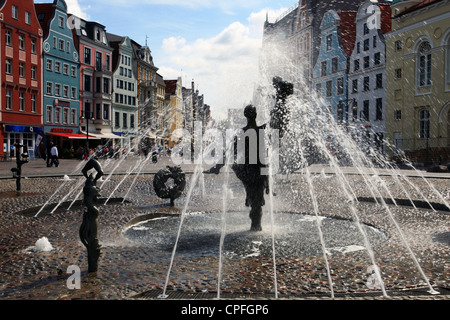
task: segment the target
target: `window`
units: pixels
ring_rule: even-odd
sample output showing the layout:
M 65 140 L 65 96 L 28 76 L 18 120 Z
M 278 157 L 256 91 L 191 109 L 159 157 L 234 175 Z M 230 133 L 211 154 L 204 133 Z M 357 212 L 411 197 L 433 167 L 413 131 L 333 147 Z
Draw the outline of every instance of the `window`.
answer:
M 55 72 L 57 73 L 61 73 L 61 63 L 59 61 L 55 61 Z
M 90 66 L 91 62 L 91 49 L 85 47 L 84 52 L 84 63 L 89 64 Z
M 47 59 L 46 62 L 46 70 L 48 71 L 52 71 L 53 69 L 53 61 L 51 59 Z
M 14 19 L 18 19 L 18 7 L 16 5 L 12 5 L 12 16 Z
M 10 59 L 6 59 L 6 74 L 11 75 L 12 73 L 12 60 Z
M 326 76 L 327 74 L 327 61 L 322 61 L 321 64 L 321 76 Z
M 338 70 L 338 58 L 336 57 L 334 58 L 332 58 L 332 73 L 336 73 Z
M 383 120 L 383 99 L 381 98 L 377 98 L 376 101 L 376 121 L 380 121 Z
M 71 120 L 70 118 L 71 122 L 69 123 L 73 124 L 76 124 L 76 109 L 71 109 Z
M 357 60 L 354 60 L 354 71 L 358 71 L 360 68 L 360 63 L 359 59 L 355 59 Z
M 66 44 L 66 52 L 70 53 L 71 51 L 71 45 L 69 41 L 67 41 Z
M 46 108 L 46 122 L 48 123 L 52 123 L 53 121 L 52 117 L 53 111 L 53 107 L 49 105 Z
M 120 114 L 119 112 L 115 112 L 115 119 L 114 123 L 115 121 L 115 126 L 116 128 L 120 127 Z
M 103 81 L 103 93 L 108 94 L 110 93 L 110 79 L 106 78 L 104 78 Z
M 37 107 L 36 100 L 37 102 L 36 94 L 31 94 L 31 112 L 36 113 L 37 111 Z
M 376 48 L 377 46 L 377 36 L 375 36 L 377 35 L 373 36 L 373 48 Z
M 69 87 L 68 85 L 64 85 L 63 88 L 63 96 L 66 98 L 70 97 L 69 96 Z
M 46 94 L 48 95 L 52 95 L 53 93 L 53 86 L 52 82 L 47 82 L 46 85 Z
M 370 89 L 370 78 L 368 77 L 364 77 L 363 87 L 363 91 L 369 91 Z
M 53 40 L 53 48 L 57 48 L 57 39 L 54 35 Z
M 96 77 L 96 83 L 95 88 L 96 86 L 95 91 L 97 93 L 101 93 L 101 77 Z
M 76 77 L 76 67 L 75 66 L 71 66 L 71 75 L 72 77 Z
M 60 28 L 64 28 L 65 20 L 63 16 L 58 16 L 58 25 Z
M 19 110 L 21 111 L 25 111 L 25 92 L 20 92 L 19 95 Z
M 427 86 L 431 85 L 431 73 L 432 63 L 431 46 L 429 42 L 428 41 L 424 41 L 420 44 L 419 49 L 419 64 L 418 68 L 419 86 Z
M 63 67 L 63 73 L 66 75 L 68 75 L 69 71 L 69 66 L 68 64 L 64 64 Z
M 337 79 L 337 95 L 341 95 L 344 94 L 344 77 L 343 79 L 342 77 Z
M 12 46 L 11 34 L 11 30 L 6 29 L 5 32 L 5 44 L 9 46 Z
M 77 97 L 77 88 L 75 87 L 71 87 L 71 97 L 72 99 L 76 99 Z
M 321 83 L 317 83 L 316 86 L 316 92 L 319 97 L 321 96 L 322 86 L 322 84 Z
M 354 79 L 353 81 L 352 79 L 352 93 L 357 93 L 358 91 L 358 79 Z
M 364 51 L 368 51 L 369 49 L 369 39 L 365 39 L 363 43 L 363 49 Z
M 36 39 L 31 39 L 31 53 L 36 54 Z
M 429 110 L 425 109 L 419 112 L 419 137 L 423 139 L 425 139 L 429 138 L 430 122 L 430 114 Z
M 370 104 L 369 100 L 364 100 L 363 103 L 363 110 L 360 117 L 362 121 L 369 121 L 369 104 Z
M 111 59 L 110 55 L 106 55 L 106 70 L 109 71 L 110 69 Z
M 367 56 L 365 57 L 364 58 L 364 68 L 369 68 L 370 66 L 370 58 L 371 57 Z
M 19 65 L 19 77 L 23 77 L 21 78 L 25 77 L 25 64 L 22 62 L 20 62 Z
M 394 119 L 397 120 L 401 120 L 402 116 L 402 114 L 401 110 L 395 110 L 394 113 Z
M 58 83 L 56 83 L 55 86 L 55 96 L 60 96 L 61 94 L 61 85 Z
M 364 23 L 363 28 L 363 34 L 366 35 L 369 33 L 369 29 L 367 23 Z
M 127 113 L 123 113 L 123 122 L 122 127 L 124 128 L 128 128 L 128 115 Z
M 33 80 L 37 80 L 37 66 L 31 66 L 31 79 Z
M 63 39 L 59 39 L 58 43 L 58 47 L 60 51 L 64 51 L 65 49 L 65 41 Z
M 331 35 L 327 35 L 326 40 L 326 50 L 329 51 L 332 49 L 332 35 L 330 34 Z
M 105 120 L 109 120 L 109 115 L 110 105 L 108 104 L 104 104 L 103 107 L 103 119 Z
M 353 103 L 352 109 L 353 121 L 356 121 L 358 118 L 358 103 L 359 102 L 355 101 Z
M 19 49 L 24 50 L 25 50 L 25 36 L 23 34 L 19 34 Z
M 330 80 L 331 81 L 327 81 L 326 84 L 326 95 L 327 97 L 331 97 L 332 95 L 332 81 Z
M 6 109 L 11 110 L 12 108 L 12 90 L 7 89 L 6 92 Z
M 376 89 L 383 88 L 383 74 L 379 73 L 381 74 L 376 74 Z
M 382 53 L 378 52 L 374 54 L 374 63 L 375 65 L 379 65 L 381 62 L 381 54 Z
M 54 122 L 56 123 L 60 123 L 61 121 L 61 109 L 60 107 L 56 107 L 55 110 L 55 117 Z
M 396 42 L 395 40 L 395 50 L 398 51 L 402 50 L 402 42 L 401 40 L 397 40 Z
M 131 114 L 130 117 L 130 128 L 134 129 L 135 127 L 135 118 L 133 114 Z
M 102 115 L 101 110 L 101 105 L 102 104 L 98 103 L 96 105 L 96 119 L 99 120 L 100 120 Z
M 63 124 L 68 124 L 69 122 L 69 110 L 68 108 L 64 108 L 63 113 Z
M 360 53 L 360 42 L 357 42 L 357 53 Z
M 31 16 L 30 12 L 25 12 L 25 23 L 29 25 L 31 25 Z
M 102 53 L 100 52 L 96 52 L 96 69 L 98 70 L 102 70 Z
M 91 90 L 91 76 L 87 75 L 84 75 L 84 91 L 90 92 Z

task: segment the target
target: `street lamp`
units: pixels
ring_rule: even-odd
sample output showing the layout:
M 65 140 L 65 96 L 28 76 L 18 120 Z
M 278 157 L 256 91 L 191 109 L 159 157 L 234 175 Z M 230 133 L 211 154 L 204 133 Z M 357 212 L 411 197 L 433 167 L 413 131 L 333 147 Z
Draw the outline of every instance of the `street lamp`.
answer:
M 88 117 L 81 116 L 80 119 L 81 120 L 86 120 L 86 149 L 89 154 L 89 121 Z M 95 119 L 93 118 L 90 120 L 95 121 Z M 86 112 L 85 112 L 86 114 L 88 113 Z

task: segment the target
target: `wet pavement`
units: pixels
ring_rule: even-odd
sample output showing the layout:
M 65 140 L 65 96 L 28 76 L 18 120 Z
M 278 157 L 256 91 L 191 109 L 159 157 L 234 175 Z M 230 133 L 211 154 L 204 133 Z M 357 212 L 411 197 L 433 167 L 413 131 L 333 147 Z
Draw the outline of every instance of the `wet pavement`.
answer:
M 75 197 L 83 179 L 80 174 L 84 161 L 63 160 L 58 168 L 46 168 L 44 160 L 34 160 L 23 166 L 22 193 L 15 194 L 15 181 L 8 176 L 13 162 L 0 162 L 0 300 L 119 300 L 156 299 L 165 290 L 170 299 L 215 299 L 218 294 L 219 256 L 176 254 L 167 285 L 165 286 L 172 252 L 133 241 L 124 236 L 124 228 L 141 217 L 160 212 L 177 215 L 186 203 L 187 189 L 181 198 L 176 200 L 176 211 L 168 210 L 166 201 L 157 197 L 152 186 L 153 174 L 166 165 L 172 164 L 169 158 L 163 158 L 156 164 L 148 162 L 138 177 L 124 175 L 138 163 L 138 157 L 131 157 L 123 162 L 102 160 L 106 173 L 105 178 L 119 164 L 115 172 L 107 182 L 100 181 L 102 198 L 109 197 L 117 187 L 108 205 L 100 205 L 99 238 L 102 248 L 98 273 L 87 274 L 86 250 L 79 240 L 78 231 L 81 224 L 83 208 L 77 203 L 68 210 L 63 206 L 50 213 L 53 204 L 63 201 L 70 203 Z M 272 258 L 255 256 L 243 258 L 223 257 L 221 272 L 220 297 L 226 299 L 332 299 L 328 276 L 332 279 L 335 299 L 397 299 L 448 300 L 450 289 L 450 233 L 449 212 L 417 209 L 410 206 L 385 205 L 361 201 L 350 206 L 348 197 L 343 195 L 341 181 L 325 167 L 310 167 L 314 173 L 313 181 L 321 215 L 341 219 L 354 219 L 353 208 L 357 210 L 357 218 L 363 222 L 387 232 L 387 240 L 373 246 L 373 256 L 381 274 L 386 291 L 385 296 L 374 278 L 372 259 L 366 250 L 327 254 L 330 276 L 323 255 L 276 258 L 276 278 Z M 405 190 L 411 198 L 443 204 L 450 202 L 450 174 L 437 174 L 408 172 L 407 176 L 368 175 L 383 197 L 404 198 Z M 304 174 L 297 173 L 286 176 L 278 176 L 275 184 L 274 215 L 278 211 L 314 215 L 314 204 L 311 200 Z M 222 208 L 222 187 L 226 174 L 204 176 L 204 190 L 198 182 L 193 189 L 188 212 L 220 212 Z M 230 194 L 227 204 L 228 210 L 248 212 L 244 205 L 243 189 L 234 176 L 229 175 Z M 364 186 L 369 182 L 347 167 L 344 175 L 358 197 L 371 197 Z M 45 236 L 54 249 L 47 252 L 32 251 L 35 242 Z M 74 284 L 73 271 L 81 270 L 80 288 L 70 289 Z M 192 179 L 193 165 L 185 165 L 188 188 Z M 441 294 L 429 295 L 427 281 Z M 41 214 L 35 217 L 38 210 L 48 202 Z M 70 180 L 64 180 L 63 174 L 69 174 Z M 428 175 L 426 180 L 420 178 L 422 174 Z M 270 216 L 265 205 L 265 217 Z M 126 196 L 126 202 L 117 201 Z

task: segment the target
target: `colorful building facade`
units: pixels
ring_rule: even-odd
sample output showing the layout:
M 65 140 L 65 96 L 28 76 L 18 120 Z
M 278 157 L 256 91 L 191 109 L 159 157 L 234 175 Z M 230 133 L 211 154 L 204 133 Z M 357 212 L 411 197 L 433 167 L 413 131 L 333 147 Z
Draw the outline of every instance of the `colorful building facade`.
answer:
M 450 161 L 450 52 L 450 2 L 441 0 L 428 0 L 424 1 L 394 1 L 392 5 L 393 18 L 392 23 L 392 32 L 387 34 L 386 51 L 387 56 L 386 71 L 387 76 L 386 93 L 387 106 L 386 113 L 386 131 L 387 139 L 394 147 L 391 156 L 403 150 L 412 161 L 422 163 L 445 163 Z
M 354 135 L 359 137 L 358 141 L 365 147 L 376 148 L 379 152 L 384 152 L 386 97 L 385 99 L 386 79 L 385 67 L 386 65 L 385 34 L 391 30 L 391 12 L 389 4 L 365 1 L 358 10 L 356 18 L 356 40 L 350 59 L 348 85 L 348 101 L 347 105 L 349 118 L 348 124 Z
M 335 120 L 340 123 L 346 122 L 348 118 L 347 109 L 348 100 L 347 97 L 348 70 L 347 68 L 348 60 L 353 48 L 355 39 L 355 32 L 354 23 L 357 12 L 338 12 L 334 10 L 330 10 L 323 15 L 321 27 L 321 45 L 318 57 L 312 73 L 312 85 L 318 97 L 317 106 L 320 111 L 330 113 Z
M 4 158 L 15 157 L 15 143 L 19 143 L 25 146 L 30 156 L 33 157 L 43 151 L 40 147 L 43 134 L 42 117 L 42 63 L 41 56 L 43 32 L 36 15 L 33 0 L 7 0 L 0 2 L 0 34 L 1 38 L 0 45 L 0 79 L 1 83 L 0 106 L 0 136 L 3 142 L 3 146 L 0 150 L 0 157 Z
M 113 54 L 113 90 L 114 94 L 112 107 L 113 119 L 113 133 L 123 138 L 120 141 L 120 145 L 128 150 L 135 147 L 137 143 L 138 131 L 138 116 L 137 93 L 137 80 L 132 68 L 133 50 L 130 38 L 108 34 L 108 39 L 111 46 L 114 49 Z
M 35 6 L 38 19 L 44 32 L 43 45 L 43 116 L 45 139 L 47 141 L 51 141 L 61 148 L 77 148 L 79 140 L 83 139 L 83 135 L 79 134 L 79 116 L 80 112 L 79 103 L 79 55 L 74 45 L 72 31 L 70 27 L 70 20 L 68 20 L 67 5 L 64 0 L 56 0 L 51 4 L 36 4 Z

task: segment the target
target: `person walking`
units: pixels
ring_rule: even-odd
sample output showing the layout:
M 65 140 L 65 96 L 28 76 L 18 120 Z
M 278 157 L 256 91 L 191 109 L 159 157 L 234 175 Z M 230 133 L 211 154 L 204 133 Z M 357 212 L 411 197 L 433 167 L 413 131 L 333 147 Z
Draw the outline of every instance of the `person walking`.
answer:
M 50 166 L 53 166 L 54 163 L 57 168 L 59 164 L 58 155 L 58 150 L 56 146 L 57 145 L 53 145 L 51 149 L 51 161 Z
M 47 144 L 46 151 L 46 161 L 47 167 L 50 167 L 51 159 L 51 149 L 53 146 L 53 142 L 51 142 Z

